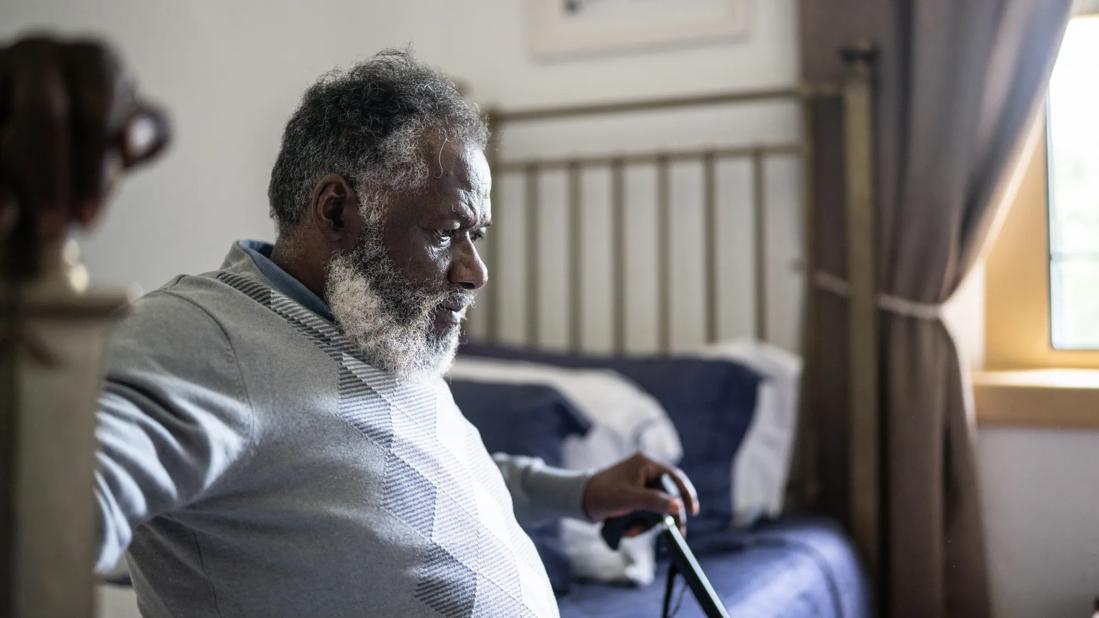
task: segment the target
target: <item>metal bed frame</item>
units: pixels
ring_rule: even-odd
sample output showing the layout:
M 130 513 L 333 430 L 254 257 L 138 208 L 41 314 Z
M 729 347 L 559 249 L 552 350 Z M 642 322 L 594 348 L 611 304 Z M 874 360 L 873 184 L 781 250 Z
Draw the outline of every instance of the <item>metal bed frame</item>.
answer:
M 620 353 L 625 351 L 626 240 L 623 233 L 626 209 L 623 176 L 628 165 L 655 164 L 656 178 L 657 215 L 662 226 L 671 227 L 672 211 L 669 187 L 669 166 L 683 160 L 701 163 L 703 175 L 704 229 L 699 231 L 705 257 L 705 338 L 709 343 L 717 339 L 718 324 L 717 203 L 715 187 L 715 167 L 720 160 L 749 160 L 751 165 L 754 232 L 753 259 L 754 315 L 753 331 L 757 339 L 767 340 L 768 326 L 765 288 L 767 280 L 765 225 L 767 199 L 764 187 L 765 164 L 769 158 L 795 156 L 807 162 L 812 150 L 806 140 L 664 150 L 632 151 L 602 155 L 558 156 L 542 158 L 503 159 L 493 142 L 489 144 L 490 165 L 495 175 L 522 174 L 527 195 L 522 206 L 526 213 L 526 345 L 539 345 L 538 334 L 540 296 L 538 282 L 540 243 L 535 213 L 540 209 L 538 186 L 543 171 L 564 170 L 567 176 L 567 212 L 570 226 L 568 260 L 569 281 L 568 338 L 571 349 L 581 348 L 581 308 L 584 301 L 580 283 L 583 254 L 578 231 L 582 216 L 579 178 L 583 169 L 603 168 L 609 171 L 612 226 L 612 279 L 613 349 Z M 747 103 L 799 101 L 804 122 L 808 121 L 808 103 L 818 97 L 839 97 L 839 87 L 825 85 L 813 87 L 798 86 L 776 89 L 545 108 L 489 111 L 488 116 L 494 137 L 507 128 L 520 123 Z M 657 243 L 658 289 L 657 321 L 659 349 L 666 352 L 671 348 L 671 262 L 668 243 Z M 501 304 L 499 286 L 487 287 L 486 330 L 472 336 L 492 342 L 499 341 Z M 498 246 L 490 244 L 486 256 L 490 273 L 502 262 Z M 808 174 L 803 173 L 803 204 L 808 203 Z M 499 221 L 501 208 L 494 215 Z

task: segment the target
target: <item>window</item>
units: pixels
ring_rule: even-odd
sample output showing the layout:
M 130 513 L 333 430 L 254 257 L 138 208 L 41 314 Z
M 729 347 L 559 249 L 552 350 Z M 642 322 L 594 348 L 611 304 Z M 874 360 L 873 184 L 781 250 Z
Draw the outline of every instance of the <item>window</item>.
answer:
M 1076 16 L 1070 21 L 1050 81 L 1045 118 L 1027 138 L 1028 155 L 1013 172 L 1011 203 L 985 259 L 985 349 L 984 370 L 974 376 L 974 393 L 978 422 L 985 424 L 1027 425 L 1094 429 L 1099 426 L 1099 311 L 1099 75 L 1094 58 L 1099 58 L 1099 0 L 1075 0 Z
M 1099 15 L 1086 15 L 1071 19 L 1050 81 L 1048 105 L 1048 183 L 1050 343 L 1057 350 L 1099 349 L 1099 76 L 1096 72 L 1096 60 L 1099 56 Z
M 1078 14 L 1069 24 L 1051 79 L 1045 121 L 1035 128 L 1042 133 L 1029 136 L 1034 146 L 1029 159 L 1022 162 L 1022 174 L 1001 227 L 985 259 L 985 367 L 990 370 L 1023 370 L 1043 368 L 1076 368 L 1099 369 L 1099 68 L 1099 0 L 1077 1 Z

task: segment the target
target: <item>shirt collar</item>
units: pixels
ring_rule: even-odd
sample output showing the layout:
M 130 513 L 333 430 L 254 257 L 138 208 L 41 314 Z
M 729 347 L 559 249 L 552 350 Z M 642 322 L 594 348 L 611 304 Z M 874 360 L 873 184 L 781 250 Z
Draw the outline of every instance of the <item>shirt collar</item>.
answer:
M 249 255 L 254 264 L 271 283 L 273 287 L 286 296 L 329 321 L 335 321 L 330 308 L 326 302 L 270 259 L 274 245 L 266 242 L 253 240 L 240 240 L 237 245 Z

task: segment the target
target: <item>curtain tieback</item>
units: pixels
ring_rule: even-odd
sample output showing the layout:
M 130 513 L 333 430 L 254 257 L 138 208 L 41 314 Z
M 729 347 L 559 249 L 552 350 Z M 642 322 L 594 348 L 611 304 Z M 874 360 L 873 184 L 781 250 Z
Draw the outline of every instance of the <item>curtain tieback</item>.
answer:
M 890 294 L 879 293 L 876 297 L 876 304 L 879 309 L 901 316 L 930 321 L 937 321 L 942 319 L 942 304 L 926 303 L 914 301 Z M 842 278 L 823 271 L 815 271 L 812 277 L 814 287 L 831 293 L 839 297 L 848 298 L 850 294 L 850 284 Z

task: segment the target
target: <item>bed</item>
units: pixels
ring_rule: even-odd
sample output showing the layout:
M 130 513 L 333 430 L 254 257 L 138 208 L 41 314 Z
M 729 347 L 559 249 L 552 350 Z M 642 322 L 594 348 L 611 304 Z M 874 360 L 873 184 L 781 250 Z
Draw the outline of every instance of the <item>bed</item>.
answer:
M 853 547 L 840 527 L 820 517 L 784 515 L 782 503 L 793 440 L 798 364 L 790 353 L 751 341 L 713 346 L 672 356 L 595 356 L 466 343 L 449 377 L 456 403 L 479 430 L 489 451 L 537 456 L 552 465 L 583 469 L 604 467 L 636 450 L 679 465 L 696 483 L 703 509 L 689 524 L 689 541 L 731 615 L 849 618 L 870 616 L 868 588 Z M 603 545 L 596 525 L 568 520 L 526 526 L 548 571 L 564 617 L 659 616 L 668 564 L 651 534 L 628 541 L 618 553 Z M 679 584 L 680 616 L 702 616 L 701 609 Z
M 788 514 L 784 501 L 797 432 L 801 331 L 809 282 L 812 214 L 808 176 L 810 103 L 822 99 L 847 101 L 847 87 L 822 86 L 536 109 L 491 111 L 494 231 L 483 253 L 494 279 L 471 318 L 450 379 L 457 404 L 480 430 L 489 450 L 533 455 L 565 467 L 596 468 L 636 450 L 681 466 L 696 482 L 704 510 L 690 525 L 688 538 L 731 616 L 854 617 L 873 615 L 870 589 L 853 543 L 838 525 L 820 517 Z M 615 555 L 600 543 L 594 526 L 566 520 L 527 528 L 547 566 L 564 617 L 660 615 L 667 563 L 648 535 Z M 676 616 L 703 615 L 688 592 Z

